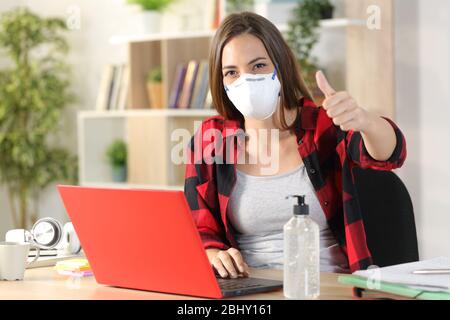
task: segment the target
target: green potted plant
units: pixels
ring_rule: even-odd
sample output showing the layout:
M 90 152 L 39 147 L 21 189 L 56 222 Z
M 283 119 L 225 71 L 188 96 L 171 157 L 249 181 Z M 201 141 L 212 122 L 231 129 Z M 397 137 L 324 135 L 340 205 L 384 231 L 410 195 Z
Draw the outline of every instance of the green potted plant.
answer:
M 14 228 L 26 228 L 33 224 L 38 218 L 37 208 L 40 194 L 47 187 L 56 182 L 77 183 L 77 158 L 68 153 L 64 148 L 57 146 L 58 130 L 61 130 L 60 117 L 68 103 L 74 100 L 69 90 L 70 78 L 70 70 L 66 64 L 66 55 L 69 49 L 64 34 L 67 29 L 64 19 L 54 18 L 43 18 L 22 7 L 3 13 L 0 17 L 0 47 L 5 58 L 0 74 L 0 182 L 5 188 L 8 196 Z
M 315 1 L 320 8 L 320 15 L 321 19 L 332 19 L 333 17 L 334 9 L 334 5 L 328 0 L 319 0 Z
M 226 13 L 229 14 L 237 12 L 248 11 L 252 11 L 254 7 L 254 0 L 226 0 Z
M 118 139 L 113 141 L 106 151 L 106 156 L 112 170 L 112 176 L 114 182 L 125 182 L 127 179 L 127 144 L 122 140 Z
M 147 89 L 148 97 L 150 104 L 150 108 L 154 108 L 159 109 L 163 108 L 163 90 L 162 71 L 160 66 L 157 66 L 149 71 L 147 78 Z
M 129 4 L 135 4 L 141 7 L 142 11 L 140 16 L 142 20 L 142 24 L 144 33 L 155 33 L 160 32 L 161 16 L 162 12 L 172 3 L 176 0 L 127 0 Z
M 316 58 L 312 56 L 312 50 L 319 40 L 319 34 L 318 30 L 320 25 L 320 20 L 327 18 L 331 18 L 334 8 L 329 0 L 301 0 L 294 10 L 291 18 L 288 23 L 287 41 L 292 49 L 298 60 L 302 69 L 302 74 L 308 87 L 316 98 L 322 95 L 316 85 L 315 74 L 318 69 Z

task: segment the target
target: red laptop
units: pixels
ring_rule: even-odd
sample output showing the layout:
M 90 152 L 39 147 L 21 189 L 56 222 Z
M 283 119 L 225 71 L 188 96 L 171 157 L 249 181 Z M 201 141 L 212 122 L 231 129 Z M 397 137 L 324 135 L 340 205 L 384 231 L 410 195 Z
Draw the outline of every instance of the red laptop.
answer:
M 98 188 L 59 185 L 58 190 L 98 283 L 112 286 L 177 294 L 214 298 L 219 298 L 280 289 L 283 285 L 281 281 L 252 278 L 223 279 L 215 273 L 207 258 L 185 197 L 183 191 Z

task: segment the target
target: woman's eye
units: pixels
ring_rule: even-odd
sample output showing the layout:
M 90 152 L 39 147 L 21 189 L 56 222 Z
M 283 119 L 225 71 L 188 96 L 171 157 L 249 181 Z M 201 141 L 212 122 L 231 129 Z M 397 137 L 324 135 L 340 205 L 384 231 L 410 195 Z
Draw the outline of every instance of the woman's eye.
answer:
M 267 65 L 263 63 L 259 63 L 254 66 L 256 69 L 260 69 L 266 66 Z
M 235 75 L 235 71 L 229 71 L 225 73 L 225 77 L 229 76 L 228 75 L 232 76 Z

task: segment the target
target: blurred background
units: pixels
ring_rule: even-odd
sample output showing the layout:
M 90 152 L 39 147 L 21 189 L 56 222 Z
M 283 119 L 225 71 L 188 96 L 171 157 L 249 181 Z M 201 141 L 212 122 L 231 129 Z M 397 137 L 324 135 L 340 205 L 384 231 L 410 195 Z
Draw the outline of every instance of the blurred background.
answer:
M 171 162 L 172 147 L 179 143 L 170 136 L 175 128 L 183 128 L 192 134 L 195 121 L 215 114 L 208 88 L 207 63 L 209 44 L 219 23 L 227 14 L 244 10 L 253 11 L 268 18 L 280 29 L 302 65 L 304 77 L 317 100 L 321 98 L 311 77 L 317 69 L 322 69 L 335 87 L 340 90 L 346 89 L 367 109 L 389 117 L 397 122 L 407 138 L 408 157 L 403 167 L 396 171 L 408 188 L 414 203 L 421 259 L 450 254 L 450 125 L 450 40 L 450 2 L 446 0 L 261 0 L 247 1 L 203 0 L 1 0 L 0 8 L 0 239 L 11 228 L 30 228 L 39 217 L 51 216 L 65 223 L 68 219 L 55 187 L 56 183 L 76 183 L 80 185 L 182 189 L 184 165 Z

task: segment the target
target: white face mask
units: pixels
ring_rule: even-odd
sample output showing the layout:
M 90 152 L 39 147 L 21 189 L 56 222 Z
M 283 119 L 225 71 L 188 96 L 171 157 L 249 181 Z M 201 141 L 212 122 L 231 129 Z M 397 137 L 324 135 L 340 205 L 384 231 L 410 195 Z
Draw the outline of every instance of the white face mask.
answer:
M 265 120 L 272 116 L 276 110 L 278 103 L 278 98 L 280 93 L 281 85 L 276 74 L 276 68 L 273 73 L 267 74 L 243 74 L 230 85 L 225 85 L 225 89 L 228 97 L 237 109 L 246 117 L 253 118 L 259 120 Z

